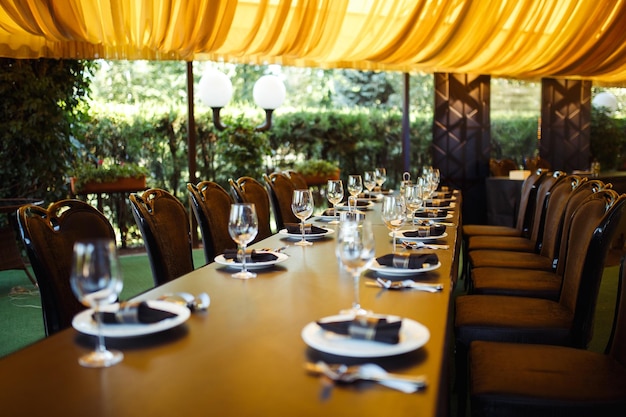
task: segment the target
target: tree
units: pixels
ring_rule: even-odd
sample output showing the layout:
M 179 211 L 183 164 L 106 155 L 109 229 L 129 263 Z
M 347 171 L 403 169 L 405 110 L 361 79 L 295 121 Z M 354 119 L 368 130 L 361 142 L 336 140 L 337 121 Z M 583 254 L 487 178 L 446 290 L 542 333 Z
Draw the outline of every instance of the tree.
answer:
M 337 94 L 336 99 L 340 106 L 369 106 L 386 107 L 391 103 L 390 100 L 395 91 L 385 72 L 362 71 L 348 70 L 342 70 L 338 72 L 339 77 L 335 78 L 334 83 Z
M 0 116 L 0 165 L 0 198 L 13 197 L 33 197 L 54 200 L 65 197 L 68 191 L 66 175 L 73 157 L 70 139 L 73 129 L 84 114 L 82 104 L 89 94 L 88 76 L 94 67 L 94 63 L 82 61 L 42 59 L 34 60 L 20 60 L 4 58 L 0 60 L 0 95 L 2 96 Z

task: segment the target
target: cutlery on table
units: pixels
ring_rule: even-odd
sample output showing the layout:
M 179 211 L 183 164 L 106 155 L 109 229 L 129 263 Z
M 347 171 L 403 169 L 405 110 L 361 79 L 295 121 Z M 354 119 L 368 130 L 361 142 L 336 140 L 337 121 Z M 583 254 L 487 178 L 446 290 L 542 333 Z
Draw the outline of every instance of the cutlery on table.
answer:
M 401 243 L 406 249 L 430 249 L 434 250 L 441 249 L 445 250 L 449 249 L 449 245 L 439 244 L 430 244 L 422 242 L 415 242 L 403 240 Z
M 186 306 L 190 310 L 193 312 L 198 311 L 206 311 L 210 304 L 210 296 L 206 293 L 201 293 L 194 297 L 192 294 L 184 292 L 179 292 L 172 294 L 166 294 L 159 297 L 158 299 L 162 301 L 166 301 L 175 303 Z
M 377 364 L 372 363 L 350 366 L 343 364 L 330 365 L 322 361 L 314 363 L 306 363 L 305 367 L 308 372 L 314 375 L 318 375 L 323 377 L 323 384 L 327 384 L 328 380 L 344 383 L 349 383 L 361 380 L 373 381 L 385 386 L 407 393 L 413 393 L 425 388 L 427 384 L 424 376 L 413 376 L 389 373 Z M 327 385 L 323 385 L 323 392 L 327 389 Z
M 374 286 L 379 287 L 385 289 L 410 289 L 431 292 L 435 293 L 443 290 L 443 285 L 438 283 L 439 284 L 424 283 L 416 282 L 412 280 L 394 281 L 384 279 L 380 278 L 376 278 L 376 282 L 367 281 L 366 284 L 368 286 Z

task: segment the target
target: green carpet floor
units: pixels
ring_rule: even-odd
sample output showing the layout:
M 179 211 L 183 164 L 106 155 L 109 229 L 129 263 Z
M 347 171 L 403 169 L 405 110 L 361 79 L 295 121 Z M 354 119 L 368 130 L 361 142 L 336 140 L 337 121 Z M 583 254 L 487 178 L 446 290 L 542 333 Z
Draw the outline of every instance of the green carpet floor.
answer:
M 23 271 L 0 271 L 0 357 L 7 355 L 44 337 L 43 323 L 39 295 Z M 589 348 L 602 353 L 607 343 L 613 318 L 617 287 L 619 266 L 609 266 L 605 270 L 596 313 L 596 322 L 594 336 Z M 148 258 L 145 254 L 122 256 L 120 260 L 123 271 L 124 281 L 124 289 L 120 298 L 124 300 L 152 288 L 153 284 Z M 194 250 L 194 260 L 196 267 L 204 264 L 203 250 Z

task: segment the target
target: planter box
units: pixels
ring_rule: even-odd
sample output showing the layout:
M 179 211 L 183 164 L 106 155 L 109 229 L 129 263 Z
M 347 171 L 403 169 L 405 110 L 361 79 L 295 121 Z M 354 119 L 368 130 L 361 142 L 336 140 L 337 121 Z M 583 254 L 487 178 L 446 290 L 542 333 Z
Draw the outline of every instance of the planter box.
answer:
M 127 192 L 132 192 L 146 189 L 146 179 L 144 175 L 143 177 L 119 178 L 110 182 L 88 182 L 83 184 L 79 190 L 75 186 L 75 178 L 71 177 L 70 182 L 72 193 L 77 194 L 104 193 Z
M 328 180 L 336 180 L 340 179 L 340 170 L 338 169 L 335 173 L 328 175 L 303 175 L 306 181 L 309 186 L 314 186 L 325 185 Z

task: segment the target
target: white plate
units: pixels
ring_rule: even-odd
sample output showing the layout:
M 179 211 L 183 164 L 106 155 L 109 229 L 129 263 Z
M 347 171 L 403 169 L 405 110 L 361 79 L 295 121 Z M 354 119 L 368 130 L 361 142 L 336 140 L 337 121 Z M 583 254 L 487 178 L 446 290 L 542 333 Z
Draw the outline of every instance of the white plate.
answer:
M 332 216 L 321 215 L 317 216 L 314 216 L 311 220 L 315 222 L 330 222 L 334 220 L 340 221 L 339 220 L 339 216 Z
M 160 332 L 177 326 L 185 322 L 190 317 L 190 310 L 186 307 L 178 304 L 165 301 L 155 300 L 150 300 L 146 302 L 152 307 L 176 314 L 177 316 L 149 324 L 103 324 L 101 327 L 103 336 L 115 338 L 132 337 L 150 334 Z M 93 335 L 97 335 L 97 327 L 95 322 L 92 317 L 94 309 L 87 309 L 77 314 L 72 321 L 72 326 L 78 331 L 85 334 Z M 118 304 L 113 304 L 107 306 L 101 307 L 100 311 L 109 312 L 114 312 L 118 310 Z
M 334 229 L 323 228 L 327 232 L 316 234 L 305 234 L 305 240 L 315 240 L 323 238 L 334 233 Z M 287 229 L 282 229 L 277 233 L 280 235 L 288 238 L 292 240 L 301 240 L 303 234 L 299 233 L 296 234 L 288 233 Z
M 357 210 L 369 210 L 376 205 L 375 204 L 375 203 L 371 201 L 368 201 L 367 204 L 363 205 L 358 205 L 356 206 Z M 337 208 L 343 210 L 348 210 L 348 208 L 347 203 L 340 203 L 336 205 Z
M 375 260 L 372 265 L 369 268 L 369 269 L 378 273 L 381 275 L 386 276 L 398 277 L 401 276 L 412 276 L 416 274 L 423 273 L 435 270 L 441 267 L 441 261 L 434 265 L 429 265 L 426 267 L 414 269 L 400 268 L 396 268 L 387 266 L 383 266 L 379 265 Z
M 413 351 L 421 347 L 429 340 L 430 336 L 429 330 L 421 324 L 413 320 L 403 317 L 400 332 L 400 340 L 398 344 L 392 344 L 356 339 L 323 330 L 316 322 L 312 322 L 306 325 L 301 332 L 301 336 L 307 345 L 317 350 L 327 353 L 341 356 L 367 358 L 393 356 Z M 323 320 L 331 321 L 348 319 L 353 316 L 347 315 L 338 315 L 325 318 Z
M 401 230 L 403 231 L 398 231 L 396 234 L 396 240 L 400 239 L 410 241 L 425 241 L 438 239 L 447 237 L 448 235 L 446 231 L 442 234 L 437 236 L 413 237 L 405 237 L 403 232 L 407 232 L 412 230 Z M 393 233 L 391 231 L 388 236 L 393 237 Z
M 433 218 L 425 217 L 421 217 L 415 216 L 415 219 L 418 220 L 427 220 L 440 221 L 452 218 L 454 216 L 450 213 L 449 213 L 444 217 L 431 217 Z
M 274 265 L 284 261 L 290 257 L 287 255 L 282 253 L 270 252 L 277 256 L 277 259 L 271 261 L 257 262 L 246 262 L 246 268 L 249 270 L 255 270 L 268 268 Z M 226 259 L 223 254 L 222 254 L 215 257 L 214 260 L 218 264 L 237 269 L 241 269 L 242 264 L 232 259 Z

